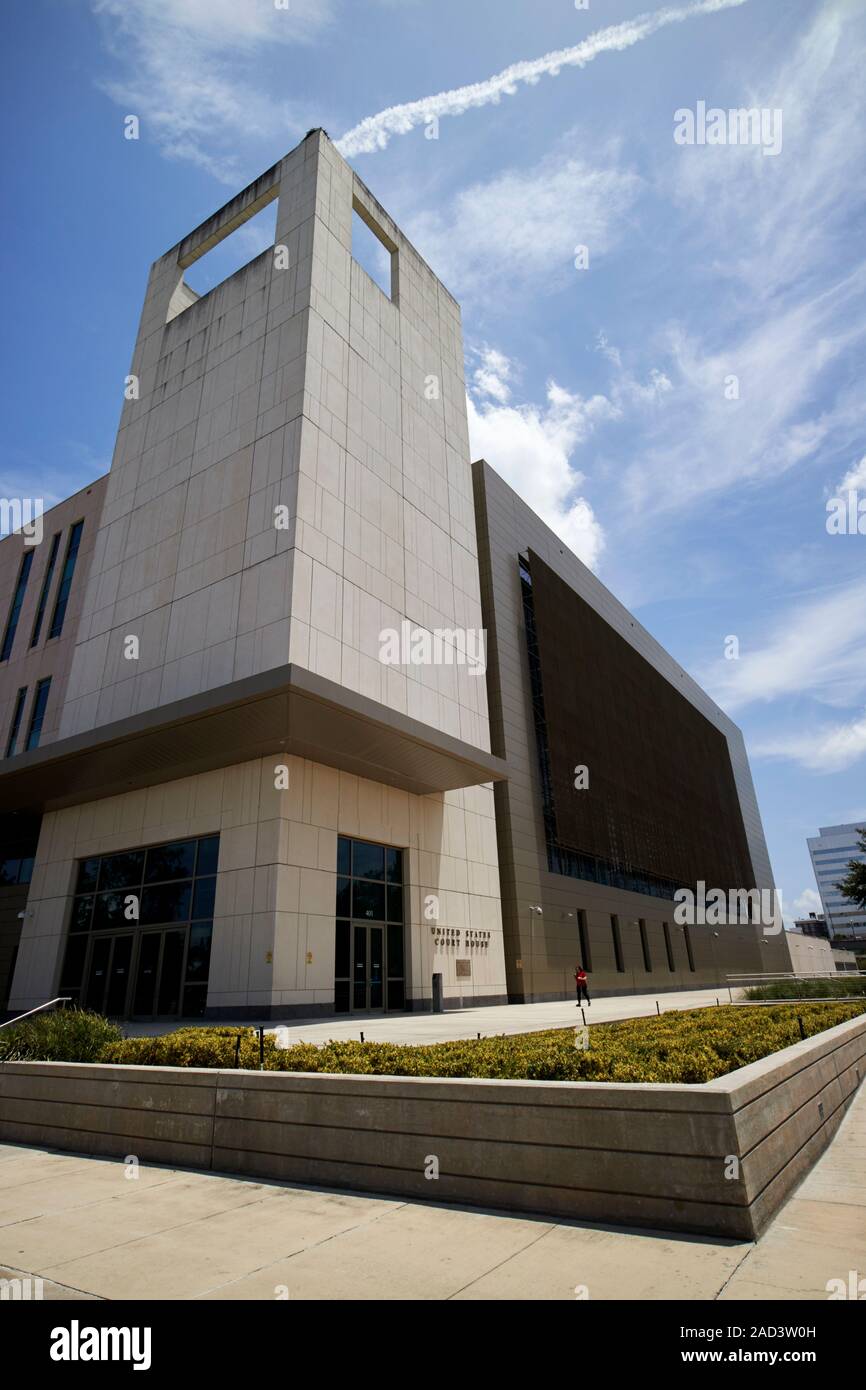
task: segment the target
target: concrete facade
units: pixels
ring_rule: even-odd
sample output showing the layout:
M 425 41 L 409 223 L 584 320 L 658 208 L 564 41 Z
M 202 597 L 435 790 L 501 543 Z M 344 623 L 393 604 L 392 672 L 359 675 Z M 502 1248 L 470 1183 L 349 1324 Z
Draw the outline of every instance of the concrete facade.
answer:
M 857 972 L 856 954 L 852 951 L 833 947 L 829 941 L 821 938 L 811 937 L 795 931 L 786 932 L 786 943 L 790 954 L 793 972 L 802 976 L 814 973 L 820 974 L 831 973 L 838 971 Z
M 509 777 L 495 788 L 509 997 L 515 1000 L 557 998 L 574 992 L 572 974 L 582 954 L 578 914 L 584 913 L 590 960 L 585 962 L 592 991 L 604 994 L 704 987 L 723 982 L 726 973 L 787 971 L 791 968 L 780 916 L 768 933 L 748 924 L 689 928 L 693 970 L 682 927 L 675 925 L 673 901 L 549 872 L 542 808 L 542 793 L 517 557 L 531 548 L 726 737 L 757 887 L 773 890 L 774 882 L 741 731 L 484 460 L 473 464 L 478 522 L 483 597 L 489 636 L 489 682 L 493 749 L 508 761 Z M 618 970 L 610 919 L 617 916 L 624 969 Z M 651 969 L 646 970 L 640 923 L 644 922 Z M 675 968 L 670 969 L 665 931 L 666 926 Z
M 31 717 L 36 683 L 49 676 L 52 680 L 39 744 L 45 745 L 59 737 L 61 717 L 108 477 L 107 474 L 42 514 L 42 541 L 32 547 L 34 553 L 15 636 L 8 659 L 0 662 L 0 756 L 5 755 L 17 693 L 22 687 L 27 690 L 15 752 L 21 752 Z M 84 523 L 62 629 L 58 637 L 49 636 L 71 527 L 80 520 Z M 27 545 L 23 536 L 17 532 L 0 541 L 0 594 L 11 599 Z M 49 585 L 45 588 L 54 536 L 60 537 Z M 33 643 L 35 623 L 41 600 L 45 609 L 38 639 Z
M 460 308 L 320 129 L 157 260 L 150 271 L 110 474 L 53 512 L 88 516 L 42 746 L 18 752 L 0 766 L 0 813 L 41 827 L 8 1004 L 13 1012 L 34 1006 L 73 986 L 65 958 L 73 915 L 82 912 L 83 981 L 116 975 L 125 990 L 123 1011 L 152 1017 L 130 1004 L 145 945 L 137 927 L 114 913 L 129 882 L 79 881 L 79 868 L 115 855 L 139 860 L 132 913 L 174 893 L 171 912 L 142 915 L 142 924 L 164 933 L 213 920 L 206 1016 L 288 1018 L 333 1012 L 344 919 L 357 955 L 356 911 L 338 904 L 340 836 L 402 852 L 405 989 L 394 1008 L 429 1008 L 435 974 L 451 1007 L 569 996 L 582 921 L 591 947 L 591 988 L 606 995 L 719 984 L 727 972 L 789 969 L 783 937 L 743 928 L 676 929 L 670 901 L 548 872 L 516 558 L 530 546 L 725 734 L 756 884 L 772 889 L 772 876 L 740 732 L 485 463 L 470 466 Z M 203 296 L 185 286 L 186 268 L 275 200 L 275 244 Z M 180 863 L 190 843 L 219 835 L 213 909 L 196 914 L 182 893 L 148 873 L 165 845 Z M 391 258 L 391 294 L 382 291 L 352 255 L 353 218 L 367 224 Z M 7 584 L 13 588 L 22 541 L 11 537 L 0 548 Z M 487 679 L 467 655 L 486 628 L 491 652 Z M 20 675 L 11 669 L 0 678 L 7 719 Z M 111 963 L 98 958 L 101 930 L 111 925 Z M 615 960 L 611 916 L 618 916 L 622 959 Z M 37 587 L 44 539 L 21 619 Z M 412 642 L 419 636 L 434 647 L 416 658 Z M 180 1016 L 174 997 L 157 1016 Z M 388 656 L 388 635 L 405 649 Z
M 207 1013 L 287 1017 L 333 1010 L 337 834 L 403 849 L 407 1007 L 430 1005 L 433 972 L 442 974 L 446 1001 L 454 1005 L 505 1000 L 505 980 L 485 682 L 453 653 L 453 661 L 389 664 L 381 659 L 382 632 L 481 630 L 481 617 L 459 307 L 320 130 L 155 263 L 150 274 L 118 432 L 52 750 L 13 760 L 6 779 L 16 798 L 31 794 L 44 814 L 9 1008 L 22 1011 L 56 994 L 79 861 L 219 833 L 220 840 Z M 187 291 L 182 274 L 197 258 L 276 198 L 276 244 L 203 297 Z M 265 724 L 257 681 L 293 671 L 318 683 L 310 696 L 324 762 L 293 756 L 301 717 L 276 692 Z M 392 255 L 392 296 L 386 296 L 351 255 L 354 215 L 373 227 Z M 197 736 L 208 703 L 237 717 Z M 253 729 L 251 747 L 270 756 L 231 759 Z M 448 789 L 423 796 L 405 789 L 425 782 Z M 76 799 L 75 788 L 98 786 L 99 799 Z M 133 738 L 142 749 L 136 767 L 128 761 Z

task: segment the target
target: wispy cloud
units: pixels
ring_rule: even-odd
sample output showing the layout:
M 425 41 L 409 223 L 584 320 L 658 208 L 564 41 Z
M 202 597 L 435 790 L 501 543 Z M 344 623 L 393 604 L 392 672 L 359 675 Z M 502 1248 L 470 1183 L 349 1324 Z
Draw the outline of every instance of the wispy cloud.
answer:
M 545 405 L 512 402 L 515 365 L 499 351 L 486 347 L 476 352 L 468 399 L 470 442 L 473 458 L 484 458 L 590 568 L 596 568 L 604 545 L 604 531 L 589 502 L 579 492 L 585 476 L 571 465 L 572 454 L 601 420 L 609 418 L 616 410 L 603 395 L 586 399 L 561 389 L 554 381 L 548 383 Z
M 440 277 L 461 298 L 485 294 L 506 275 L 511 290 L 532 284 L 553 293 L 568 275 L 576 278 L 585 272 L 574 268 L 576 245 L 589 247 L 591 263 L 611 250 L 623 235 L 623 221 L 639 190 L 641 181 L 633 171 L 618 167 L 614 148 L 592 164 L 580 157 L 558 153 L 571 139 L 559 140 L 556 150 L 530 169 L 511 168 L 459 191 L 448 203 L 408 218 L 406 232 Z
M 521 86 L 534 85 L 544 76 L 556 76 L 565 68 L 583 68 L 602 53 L 624 51 L 664 28 L 691 18 L 741 6 L 748 0 L 698 0 L 684 7 L 666 7 L 596 31 L 578 44 L 551 52 L 537 59 L 521 61 L 482 81 L 388 108 L 364 119 L 340 138 L 337 145 L 346 158 L 383 149 L 394 135 L 405 134 L 434 117 L 459 116 L 469 110 L 499 103 L 503 97 L 515 95 Z
M 808 770 L 827 773 L 845 771 L 866 755 L 866 711 L 862 716 L 848 722 L 797 731 L 755 743 L 751 747 L 752 755 L 762 758 L 782 758 L 796 762 Z
M 703 671 L 703 678 L 718 702 L 728 710 L 793 694 L 811 695 L 829 705 L 842 706 L 854 704 L 866 690 L 866 583 L 859 581 L 825 596 L 795 605 L 781 619 L 762 646 L 752 649 L 746 641 L 741 642 L 739 659 L 717 661 Z M 861 721 L 852 726 L 839 726 L 836 732 L 844 742 L 844 728 L 853 729 L 855 741 L 864 727 Z M 834 731 L 823 731 L 828 740 Z
M 641 448 L 623 474 L 625 497 L 641 525 L 649 512 L 692 511 L 712 497 L 776 480 L 796 467 L 846 454 L 862 440 L 866 409 L 849 364 L 863 344 L 866 323 L 866 261 L 856 228 L 864 191 L 862 171 L 866 157 L 866 99 L 860 55 L 866 35 L 866 12 L 848 0 L 825 0 L 790 53 L 783 50 L 776 65 L 745 60 L 730 73 L 730 106 L 777 106 L 784 112 L 785 144 L 779 159 L 764 159 L 754 146 L 673 147 L 660 156 L 656 180 L 676 209 L 683 267 L 717 311 L 659 324 L 651 344 L 672 384 L 665 406 L 641 441 Z M 824 525 L 823 508 L 816 503 L 816 531 Z
M 277 46 L 311 42 L 333 18 L 333 0 L 291 0 L 290 9 L 277 9 L 272 0 L 103 0 L 92 0 L 93 11 L 102 19 L 105 42 L 120 70 L 119 75 L 102 81 L 103 90 L 129 113 L 140 117 L 143 138 L 154 138 L 165 157 L 194 163 L 225 184 L 235 184 L 244 176 L 238 145 L 284 133 L 287 143 L 301 132 L 304 123 L 290 101 L 272 96 L 255 66 Z

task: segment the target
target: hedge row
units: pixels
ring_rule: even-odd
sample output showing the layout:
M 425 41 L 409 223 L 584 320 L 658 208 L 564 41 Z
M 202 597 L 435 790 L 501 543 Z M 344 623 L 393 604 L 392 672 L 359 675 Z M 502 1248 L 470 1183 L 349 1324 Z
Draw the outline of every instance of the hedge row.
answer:
M 795 998 L 821 998 L 866 995 L 866 978 L 853 973 L 849 976 L 843 974 L 837 978 L 795 978 L 747 988 L 744 993 L 749 1000 L 779 1000 Z
M 417 1045 L 332 1041 L 320 1047 L 306 1042 L 280 1051 L 272 1033 L 264 1037 L 264 1067 L 270 1070 L 388 1075 L 548 1080 L 593 1080 L 622 1082 L 701 1083 L 745 1065 L 866 1011 L 866 999 L 861 1003 L 809 1003 L 751 1008 L 724 1006 L 592 1026 L 587 1051 L 577 1047 L 574 1029 Z M 254 1028 L 187 1026 L 157 1037 L 123 1038 L 118 1028 L 99 1015 L 75 1009 L 38 1017 L 0 1032 L 0 1060 L 42 1060 L 104 1062 L 123 1064 L 256 1069 L 260 1066 L 259 1036 Z
M 547 1080 L 589 1080 L 622 1082 L 701 1083 L 734 1070 L 866 1011 L 865 1003 L 787 1005 L 753 1009 L 725 1006 L 592 1026 L 587 1050 L 579 1049 L 572 1029 L 420 1045 L 332 1041 L 320 1047 L 305 1043 L 279 1051 L 272 1035 L 265 1035 L 264 1068 L 285 1071 L 389 1075 Z M 259 1067 L 259 1040 L 254 1029 L 186 1027 L 158 1037 L 128 1039 L 108 1045 L 101 1059 L 115 1063 L 232 1068 L 235 1064 L 236 1039 L 241 1036 L 240 1067 Z
M 122 1038 L 120 1029 L 97 1013 L 77 1009 L 69 1009 L 37 1015 L 13 1026 L 0 1029 L 0 1061 L 24 1061 L 41 1060 L 94 1062 L 103 1060 L 106 1047 Z

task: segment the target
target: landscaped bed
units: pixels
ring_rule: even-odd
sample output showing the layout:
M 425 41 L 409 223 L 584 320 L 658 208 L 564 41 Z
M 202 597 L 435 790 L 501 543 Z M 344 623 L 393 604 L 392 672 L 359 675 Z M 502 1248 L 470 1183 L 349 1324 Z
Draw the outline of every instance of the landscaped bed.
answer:
M 795 977 L 746 988 L 744 994 L 749 1001 L 832 998 L 866 995 L 866 977 L 853 973 L 830 978 Z
M 265 1070 L 420 1077 L 444 1077 L 699 1084 L 728 1073 L 866 1012 L 866 997 L 862 1002 L 789 1004 L 752 1009 L 724 1006 L 596 1025 L 589 1030 L 589 1046 L 584 1048 L 572 1028 L 423 1045 L 399 1045 L 388 1043 L 330 1042 L 322 1046 L 302 1043 L 280 1050 L 272 1033 L 264 1037 Z M 0 1031 L 0 1060 L 95 1061 L 131 1065 L 259 1069 L 259 1037 L 255 1029 L 232 1027 L 186 1027 L 155 1037 L 122 1039 L 119 1030 L 96 1015 L 72 1011 Z

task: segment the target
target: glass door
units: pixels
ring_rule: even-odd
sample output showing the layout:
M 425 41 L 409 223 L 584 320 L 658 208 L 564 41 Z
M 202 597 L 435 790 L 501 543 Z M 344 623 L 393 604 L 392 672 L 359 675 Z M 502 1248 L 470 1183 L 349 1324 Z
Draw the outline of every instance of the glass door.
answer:
M 185 930 L 169 930 L 141 932 L 131 1015 L 138 1018 L 176 1017 L 180 1014 L 183 971 L 187 934 Z
M 126 1013 L 133 945 L 133 933 L 127 933 L 122 935 L 102 935 L 94 937 L 87 977 L 82 1000 L 84 1007 L 111 1017 L 123 1017 Z
M 352 958 L 352 1012 L 384 1011 L 384 930 L 383 926 L 352 922 L 353 945 Z

